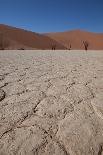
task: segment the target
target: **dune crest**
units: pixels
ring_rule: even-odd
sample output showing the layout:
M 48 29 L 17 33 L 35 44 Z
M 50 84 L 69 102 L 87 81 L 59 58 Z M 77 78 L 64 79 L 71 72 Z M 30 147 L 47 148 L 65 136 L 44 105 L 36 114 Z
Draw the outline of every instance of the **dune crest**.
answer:
M 61 44 L 65 46 L 68 50 L 69 49 L 71 45 L 71 49 L 84 49 L 83 40 L 84 42 L 87 41 L 89 45 L 88 48 L 88 49 L 93 50 L 103 50 L 103 34 L 89 32 L 78 30 L 74 30 L 65 32 L 53 33 L 47 33 L 46 36 L 48 36 L 53 39 L 57 41 Z
M 44 36 L 44 35 L 29 31 L 22 29 L 17 28 L 5 25 L 2 25 L 1 23 L 0 28 L 0 39 L 2 34 L 3 40 L 5 37 L 5 41 L 9 40 L 9 46 L 5 48 L 8 49 L 22 49 L 20 48 L 27 49 L 41 49 L 43 50 L 48 49 L 52 49 L 52 46 L 56 45 L 56 49 L 65 49 L 65 47 L 63 45 L 52 39 L 47 36 Z

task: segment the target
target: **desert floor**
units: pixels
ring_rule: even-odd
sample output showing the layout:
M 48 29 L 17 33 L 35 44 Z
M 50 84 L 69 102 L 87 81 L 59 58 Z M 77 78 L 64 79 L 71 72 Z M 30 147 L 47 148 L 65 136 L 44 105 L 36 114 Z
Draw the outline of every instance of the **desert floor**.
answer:
M 103 51 L 32 51 L 0 51 L 0 155 L 103 155 Z

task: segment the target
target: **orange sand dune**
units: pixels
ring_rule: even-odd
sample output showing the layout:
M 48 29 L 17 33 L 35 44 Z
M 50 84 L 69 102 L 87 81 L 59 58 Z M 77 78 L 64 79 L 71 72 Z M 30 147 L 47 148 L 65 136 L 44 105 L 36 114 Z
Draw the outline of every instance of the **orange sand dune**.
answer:
M 45 34 L 48 36 L 53 39 L 54 39 L 65 46 L 67 48 L 69 48 L 70 46 L 71 43 L 71 47 L 73 49 L 84 49 L 83 41 L 87 41 L 89 44 L 89 45 L 88 49 L 99 50 L 103 50 L 103 34 L 102 34 L 87 32 L 79 30 L 74 30 L 70 31 L 64 32 L 55 33 L 51 33 Z
M 34 32 L 28 31 L 22 29 L 16 28 L 9 26 L 0 24 L 0 35 L 2 32 L 3 36 L 3 39 L 4 37 L 6 41 L 9 41 L 9 46 L 4 48 L 7 49 L 44 49 L 52 49 L 53 45 L 54 47 L 55 45 L 56 49 L 69 49 L 71 45 L 71 49 L 84 49 L 83 41 L 87 41 L 89 44 L 89 45 L 88 49 L 95 50 L 103 50 L 103 34 L 89 32 L 78 30 L 74 30 L 65 32 L 49 33 L 43 34 L 39 34 Z
M 65 49 L 65 47 L 63 45 L 52 39 L 47 36 L 44 36 L 44 35 L 32 32 L 17 28 L 12 27 L 10 26 L 4 25 L 0 25 L 0 32 L 3 33 L 4 38 L 8 39 L 10 44 L 8 48 L 11 49 L 17 49 L 21 48 L 28 49 L 51 49 L 53 45 L 56 45 L 56 49 Z

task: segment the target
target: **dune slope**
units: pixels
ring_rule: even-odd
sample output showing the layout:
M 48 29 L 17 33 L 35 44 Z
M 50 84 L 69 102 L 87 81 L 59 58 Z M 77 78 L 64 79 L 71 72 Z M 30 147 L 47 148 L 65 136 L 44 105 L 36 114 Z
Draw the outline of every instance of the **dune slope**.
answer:
M 97 50 L 97 49 L 99 50 L 103 49 L 103 34 L 99 34 L 90 32 L 87 32 L 79 30 L 75 30 L 71 31 L 56 33 L 47 33 L 46 35 L 53 39 L 57 41 L 61 44 L 65 46 L 67 48 L 69 48 L 71 44 L 71 48 L 74 49 L 84 49 L 83 41 L 87 41 L 89 44 L 89 45 L 88 49 Z
M 56 41 L 52 39 L 47 36 L 44 36 L 44 35 L 32 32 L 21 29 L 16 28 L 9 26 L 4 25 L 0 25 L 0 31 L 3 35 L 3 36 L 5 39 L 6 40 L 8 39 L 10 44 L 9 47 L 10 48 L 12 49 L 13 47 L 14 49 L 18 48 L 31 49 L 29 48 L 38 49 L 51 49 L 53 45 L 56 45 L 56 49 L 65 49 L 63 45 L 62 45 Z

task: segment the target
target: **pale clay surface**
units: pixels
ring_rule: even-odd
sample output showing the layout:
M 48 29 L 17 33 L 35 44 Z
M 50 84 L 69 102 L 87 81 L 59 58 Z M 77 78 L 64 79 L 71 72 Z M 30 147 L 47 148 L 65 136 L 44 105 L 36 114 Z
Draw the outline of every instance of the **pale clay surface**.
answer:
M 0 51 L 0 155 L 103 155 L 103 51 L 32 51 Z

